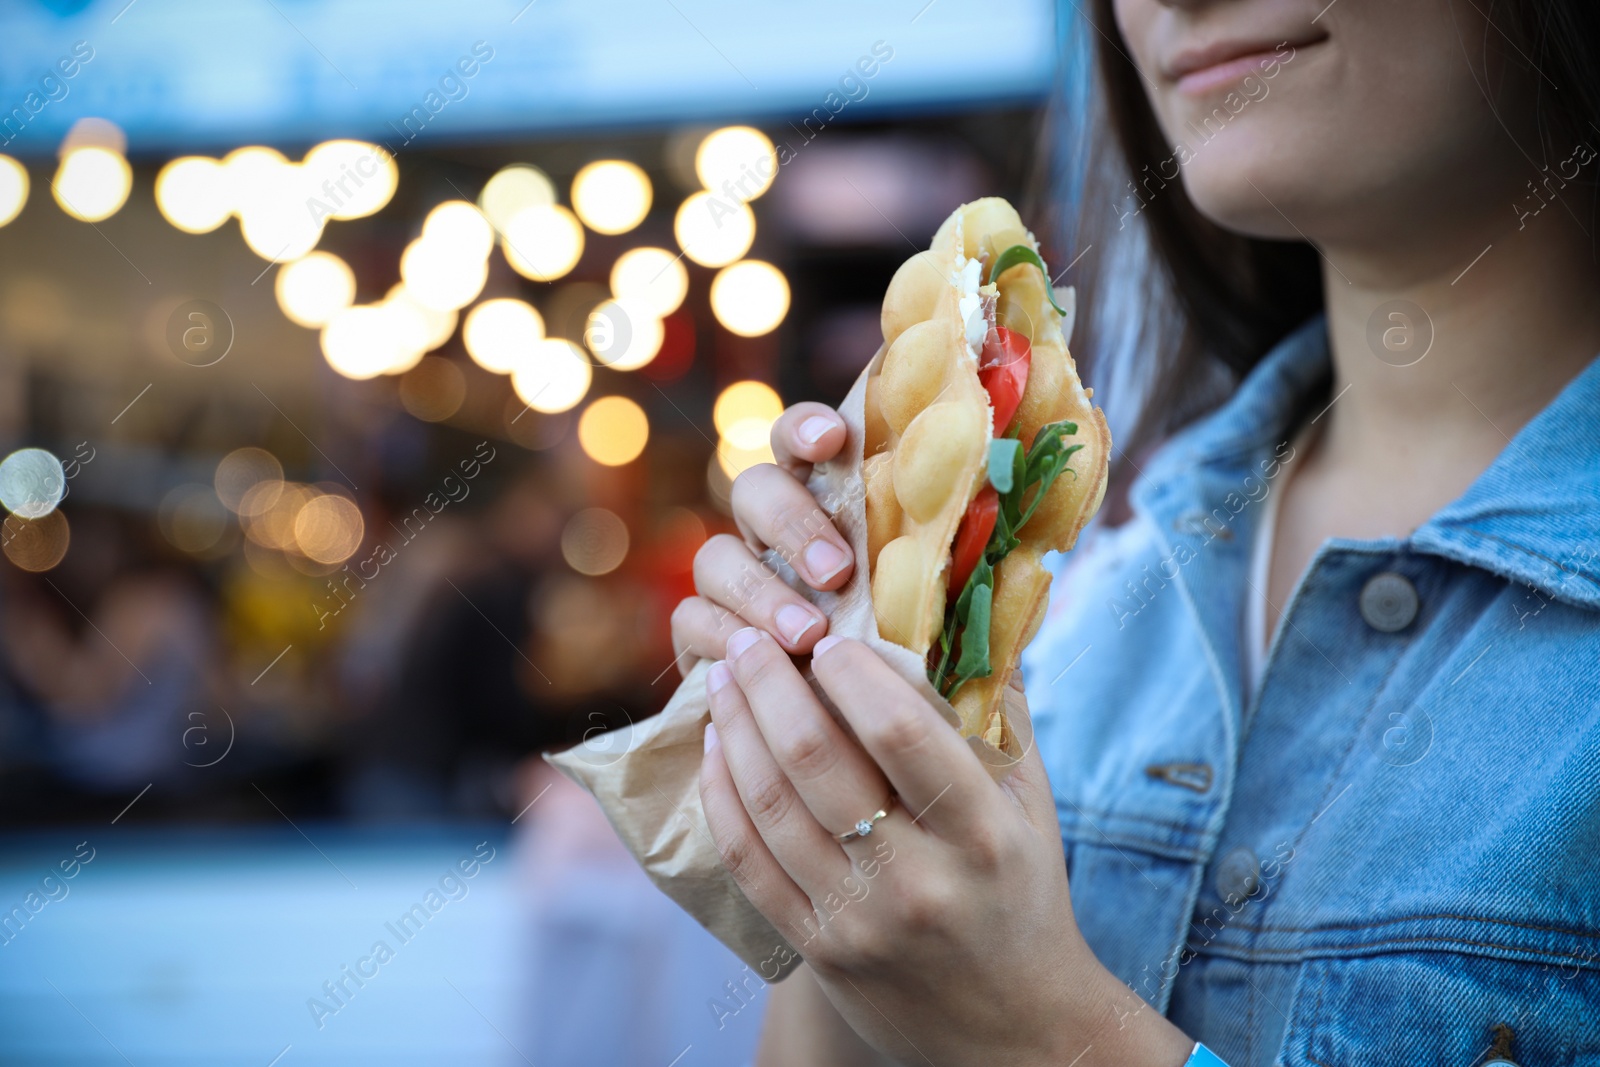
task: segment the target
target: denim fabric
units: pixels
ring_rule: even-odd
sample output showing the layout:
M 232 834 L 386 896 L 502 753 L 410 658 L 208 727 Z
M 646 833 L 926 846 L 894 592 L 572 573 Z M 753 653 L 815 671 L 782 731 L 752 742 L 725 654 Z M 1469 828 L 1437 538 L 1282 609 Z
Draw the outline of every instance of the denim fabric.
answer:
M 1058 563 L 1048 616 L 1023 662 L 1038 738 L 1055 793 L 1077 920 L 1100 959 L 1142 996 L 1235 1067 L 1251 1065 L 1481 1064 L 1496 1047 L 1522 1065 L 1600 1064 L 1600 359 L 1575 379 L 1464 494 L 1405 539 L 1325 542 L 1297 587 L 1269 654 L 1259 694 L 1247 692 L 1241 638 L 1250 551 L 1263 502 L 1294 464 L 1293 431 L 1329 404 L 1326 326 L 1316 319 L 1279 345 L 1222 410 L 1181 432 L 1150 461 L 1133 489 L 1134 518 L 1119 528 L 1096 531 Z M 1373 628 L 1359 609 L 1364 583 L 1382 571 L 1402 574 L 1417 591 L 1416 618 L 1396 633 Z

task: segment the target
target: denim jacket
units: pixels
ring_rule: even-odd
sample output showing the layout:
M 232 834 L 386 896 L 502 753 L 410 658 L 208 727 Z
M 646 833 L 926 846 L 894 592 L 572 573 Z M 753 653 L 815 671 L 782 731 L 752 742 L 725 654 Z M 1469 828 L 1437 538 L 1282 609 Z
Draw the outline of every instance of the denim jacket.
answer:
M 1518 434 L 1464 494 L 1404 539 L 1330 540 L 1320 547 L 1291 599 L 1254 694 L 1245 678 L 1241 632 L 1251 548 L 1264 502 L 1292 463 L 1294 429 L 1329 403 L 1326 325 L 1317 319 L 1278 345 L 1221 410 L 1180 432 L 1148 464 L 1133 489 L 1134 519 L 1092 535 L 1058 564 L 1047 618 L 1023 663 L 1040 745 L 1055 795 L 1077 922 L 1100 960 L 1154 1006 L 1233 1065 L 1351 1065 L 1600 1064 L 1600 359 Z

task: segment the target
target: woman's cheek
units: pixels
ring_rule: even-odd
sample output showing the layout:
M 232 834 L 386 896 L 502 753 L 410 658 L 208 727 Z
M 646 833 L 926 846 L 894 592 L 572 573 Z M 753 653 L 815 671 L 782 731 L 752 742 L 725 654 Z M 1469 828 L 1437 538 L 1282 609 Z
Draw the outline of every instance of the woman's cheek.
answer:
M 1116 25 L 1122 39 L 1141 70 L 1148 72 L 1155 70 L 1149 44 L 1152 38 L 1152 28 L 1162 8 L 1161 0 L 1114 0 L 1112 7 Z

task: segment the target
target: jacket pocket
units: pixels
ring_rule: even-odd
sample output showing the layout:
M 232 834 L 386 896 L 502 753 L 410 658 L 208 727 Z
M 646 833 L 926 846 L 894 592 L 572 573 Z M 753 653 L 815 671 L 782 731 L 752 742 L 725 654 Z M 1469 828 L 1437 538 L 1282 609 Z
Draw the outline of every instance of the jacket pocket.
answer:
M 1421 1067 L 1479 1067 L 1494 1059 L 1508 1059 L 1521 1067 L 1600 1067 L 1600 975 L 1595 960 L 1572 959 L 1547 962 L 1520 962 L 1453 951 L 1398 953 L 1339 959 L 1310 959 L 1303 966 L 1279 1063 L 1292 1067 Z

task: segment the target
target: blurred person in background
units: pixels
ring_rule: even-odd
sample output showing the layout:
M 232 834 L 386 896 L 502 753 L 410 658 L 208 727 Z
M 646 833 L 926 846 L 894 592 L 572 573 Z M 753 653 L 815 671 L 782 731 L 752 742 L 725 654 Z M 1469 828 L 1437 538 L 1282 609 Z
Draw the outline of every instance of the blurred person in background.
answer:
M 1593 540 L 1600 525 L 1600 267 L 1595 250 L 1600 26 L 1592 5 L 1554 0 L 1488 7 L 1454 0 L 1103 0 L 1093 5 L 1105 136 L 1082 138 L 1091 173 L 1076 250 L 1105 288 L 1090 297 L 1080 353 L 1104 361 L 1131 335 L 1145 407 L 1122 444 L 1120 525 L 1085 537 L 1057 571 L 1049 614 L 1024 660 L 1037 742 L 1001 785 L 919 694 L 860 643 L 830 636 L 814 607 L 777 582 L 743 604 L 725 593 L 770 545 L 816 588 L 837 589 L 861 565 L 803 488 L 809 464 L 833 458 L 846 438 L 839 416 L 817 403 L 790 408 L 771 435 L 779 466 L 752 467 L 733 488 L 742 539 L 713 538 L 695 569 L 700 592 L 674 614 L 676 644 L 715 662 L 701 791 L 711 835 L 750 901 L 799 944 L 806 965 L 772 992 L 761 1064 L 877 1062 L 1139 1064 L 1573 1063 L 1600 1058 L 1596 843 L 1600 836 L 1600 577 Z M 791 662 L 803 653 L 854 733 L 829 718 Z M 870 839 L 841 844 L 835 834 L 888 808 Z M 791 641 L 780 624 L 799 611 L 821 622 Z
M 65 814 L 74 795 L 87 799 L 139 789 L 153 782 L 158 792 L 170 792 L 185 784 L 186 734 L 197 715 L 204 719 L 216 712 L 221 686 L 214 666 L 220 658 L 214 597 L 193 572 L 155 537 L 147 519 L 108 509 L 84 507 L 74 515 L 72 550 L 49 576 L 26 574 L 9 566 L 0 621 L 6 668 L 20 698 L 41 712 L 37 756 L 59 787 L 42 816 Z
M 408 541 L 389 524 L 378 524 L 377 535 L 394 547 L 394 558 L 354 596 L 352 617 L 342 636 L 343 680 L 361 707 L 348 739 L 356 767 L 346 795 L 352 815 L 369 819 L 485 817 L 506 812 L 513 800 L 512 777 L 516 763 L 530 753 L 568 738 L 563 708 L 551 701 L 532 658 L 537 591 L 547 572 L 560 564 L 561 501 L 553 480 L 530 467 L 518 473 L 480 510 L 444 510 Z M 497 492 L 486 483 L 476 491 Z

